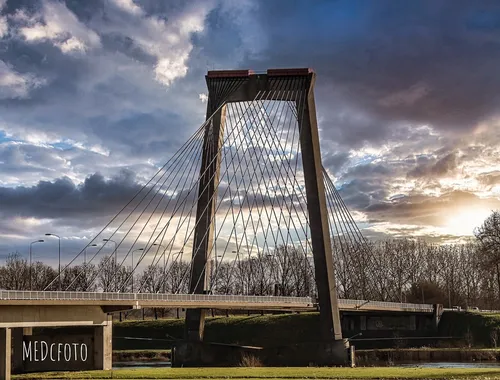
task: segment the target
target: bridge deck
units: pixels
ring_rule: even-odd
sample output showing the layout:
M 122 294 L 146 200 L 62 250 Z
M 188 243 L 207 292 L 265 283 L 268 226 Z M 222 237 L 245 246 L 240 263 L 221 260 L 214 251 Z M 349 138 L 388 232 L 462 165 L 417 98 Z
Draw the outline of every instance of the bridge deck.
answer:
M 116 293 L 40 291 L 0 291 L 0 306 L 34 306 L 41 305 L 45 306 L 76 305 L 103 306 L 122 306 L 136 308 L 148 307 L 169 308 L 207 308 L 230 309 L 279 310 L 315 310 L 317 305 L 314 299 L 309 297 L 257 296 L 235 295 L 207 295 L 185 294 L 139 293 Z M 339 306 L 342 311 L 387 311 L 421 313 L 433 313 L 433 304 L 417 304 L 371 301 L 339 299 Z

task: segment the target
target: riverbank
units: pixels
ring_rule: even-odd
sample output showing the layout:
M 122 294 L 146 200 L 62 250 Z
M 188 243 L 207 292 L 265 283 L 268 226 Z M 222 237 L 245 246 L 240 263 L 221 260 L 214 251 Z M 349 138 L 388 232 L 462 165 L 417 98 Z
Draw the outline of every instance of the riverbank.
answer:
M 319 313 L 302 313 L 296 314 L 237 316 L 206 318 L 204 341 L 230 344 L 265 347 L 272 347 L 278 345 L 284 346 L 322 340 L 317 327 L 319 320 Z M 171 349 L 174 342 L 183 338 L 184 330 L 184 319 L 164 319 L 162 320 L 143 320 L 115 322 L 113 326 L 113 348 L 117 350 L 162 349 Z
M 476 349 L 454 348 L 411 348 L 407 349 L 384 349 L 356 350 L 356 362 L 358 366 L 385 366 L 398 365 L 398 363 L 437 362 L 460 362 L 464 363 L 493 362 L 500 362 L 500 349 Z M 147 363 L 162 362 L 171 362 L 171 350 L 166 349 L 164 350 L 113 350 L 113 362 L 118 362 L 122 363 L 131 362 L 143 362 Z
M 472 369 L 456 368 L 401 368 L 397 367 L 385 368 L 376 367 L 354 368 L 318 368 L 314 367 L 290 368 L 278 368 L 160 368 L 138 369 L 124 369 L 108 371 L 65 372 L 22 375 L 16 375 L 12 378 L 19 380 L 44 379 L 112 379 L 223 379 L 302 379 L 306 378 L 325 379 L 451 379 L 500 379 L 500 369 L 492 368 L 476 368 Z
M 383 349 L 361 350 L 356 350 L 356 363 L 361 366 L 378 365 L 398 365 L 398 363 L 437 362 L 496 362 L 500 361 L 500 349 L 478 349 L 456 348 L 410 348 L 408 349 Z
M 113 362 L 149 362 L 164 361 L 170 362 L 171 358 L 171 350 L 167 349 L 161 350 L 113 350 Z
M 263 347 L 272 347 L 278 345 L 284 346 L 321 340 L 317 326 L 319 322 L 319 314 L 314 312 L 297 314 L 261 315 L 206 318 L 205 341 L 212 342 Z M 444 312 L 435 338 L 426 343 L 417 339 L 405 341 L 405 348 L 422 346 L 424 344 L 436 347 L 458 347 L 493 348 L 500 343 L 500 316 L 496 314 L 491 314 L 472 312 Z M 115 322 L 113 328 L 113 348 L 117 350 L 153 350 L 170 349 L 175 341 L 182 338 L 184 333 L 184 319 L 164 319 L 162 320 L 139 320 L 119 322 Z M 362 349 L 362 343 L 354 342 L 358 347 Z M 455 339 L 439 339 L 439 337 L 452 337 Z

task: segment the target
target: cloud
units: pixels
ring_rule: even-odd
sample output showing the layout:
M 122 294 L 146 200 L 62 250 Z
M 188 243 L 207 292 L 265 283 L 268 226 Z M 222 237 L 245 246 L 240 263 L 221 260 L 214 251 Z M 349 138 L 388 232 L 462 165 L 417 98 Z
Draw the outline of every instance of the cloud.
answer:
M 78 20 L 74 13 L 69 10 L 64 3 L 57 1 L 42 0 L 41 4 L 41 8 L 39 12 L 29 16 L 21 11 L 16 18 L 25 25 L 18 29 L 19 33 L 26 41 L 31 42 L 48 41 L 60 49 L 63 53 L 84 52 L 89 49 L 100 47 L 100 39 L 97 33 L 90 29 Z
M 2 15 L 1 13 L 4 6 L 5 6 L 6 0 L 0 0 L 0 39 L 7 35 L 8 29 L 8 27 L 7 18 L 3 16 Z
M 463 191 L 452 191 L 437 197 L 420 195 L 412 195 L 398 198 L 391 201 L 382 202 L 371 204 L 363 210 L 368 214 L 369 218 L 373 218 L 378 220 L 389 221 L 394 224 L 411 224 L 423 226 L 442 226 L 446 219 L 454 213 L 456 214 L 459 210 L 490 209 L 499 209 L 500 203 L 497 199 L 481 199 L 472 193 Z
M 318 73 L 317 94 L 328 101 L 318 102 L 318 114 L 323 120 L 322 128 L 330 130 L 328 138 L 354 147 L 364 141 L 380 143 L 390 134 L 392 126 L 403 123 L 430 125 L 440 131 L 466 134 L 474 130 L 481 122 L 498 114 L 499 104 L 498 88 L 500 81 L 496 68 L 500 65 L 499 34 L 496 24 L 500 18 L 498 7 L 492 2 L 462 3 L 457 7 L 452 1 L 415 3 L 410 6 L 402 7 L 388 1 L 366 4 L 345 1 L 309 3 L 295 2 L 283 8 L 281 2 L 261 2 L 257 11 L 259 22 L 252 28 L 264 31 L 268 42 L 260 57 L 249 61 L 253 67 L 310 66 Z M 278 13 L 283 16 L 277 19 L 272 16 Z M 294 52 L 300 46 L 300 56 Z
M 154 79 L 166 86 L 170 86 L 176 79 L 185 77 L 188 70 L 187 62 L 193 47 L 191 37 L 193 33 L 203 32 L 205 18 L 213 6 L 212 1 L 196 2 L 189 2 L 182 11 L 177 11 L 168 22 L 158 15 L 147 14 L 140 6 L 130 0 L 111 0 L 106 20 L 100 20 L 93 23 L 102 34 L 115 38 L 126 38 L 131 45 L 140 49 L 155 59 L 154 72 Z
M 16 71 L 4 61 L 0 60 L 0 100 L 5 99 L 23 99 L 29 97 L 31 90 L 38 88 L 47 82 L 43 79 L 37 77 L 30 73 L 22 74 Z
M 487 186 L 491 186 L 495 185 L 500 184 L 500 171 L 494 171 L 486 173 L 482 173 L 478 176 L 478 180 L 483 184 Z
M 388 107 L 393 107 L 402 105 L 407 106 L 411 106 L 415 104 L 419 100 L 425 96 L 429 93 L 429 89 L 424 83 L 418 83 L 411 86 L 407 89 L 393 93 L 385 97 L 380 100 L 380 105 Z
M 421 157 L 417 162 L 418 162 L 417 166 L 407 173 L 409 177 L 420 178 L 425 178 L 438 177 L 443 176 L 452 172 L 457 168 L 458 162 L 458 158 L 455 152 L 452 152 L 448 154 L 437 160 L 434 158 Z
M 3 196 L 11 202 L 0 231 L 10 231 L 4 243 L 22 240 L 23 228 L 31 224 L 30 234 L 53 226 L 75 241 L 91 237 L 95 226 L 100 225 L 130 192 L 150 177 L 186 141 L 205 119 L 206 85 L 204 79 L 205 70 L 247 68 L 259 70 L 275 67 L 313 67 L 317 74 L 315 94 L 324 166 L 332 173 L 339 190 L 352 211 L 364 215 L 373 235 L 429 233 L 455 201 L 462 205 L 484 205 L 500 195 L 497 170 L 500 158 L 498 127 L 499 49 L 498 8 L 486 2 L 454 6 L 452 2 L 422 2 L 403 6 L 386 1 L 367 4 L 355 1 L 318 2 L 296 1 L 179 1 L 120 0 L 66 1 L 42 0 L 30 3 L 11 1 L 0 10 L 0 185 Z M 250 164 L 263 169 L 264 180 L 274 185 L 277 176 L 264 172 L 279 155 L 271 150 Z M 269 205 L 280 186 L 271 186 L 263 199 L 251 190 L 243 200 Z M 41 202 L 45 191 L 60 195 L 60 201 L 50 204 Z M 121 177 L 122 170 L 137 174 L 129 183 Z M 478 198 L 452 195 L 457 190 Z M 84 194 L 98 195 L 94 202 L 85 198 Z M 110 196 L 111 187 L 116 195 L 116 201 Z M 39 227 L 30 220 L 44 221 Z M 80 211 L 88 217 L 78 218 Z
M 21 186 L 10 188 L 0 188 L 0 202 L 3 206 L 1 212 L 4 216 L 13 215 L 43 219 L 55 219 L 67 217 L 75 218 L 79 217 L 86 218 L 93 215 L 98 216 L 106 216 L 116 211 L 125 203 L 130 200 L 141 187 L 135 180 L 135 175 L 129 171 L 123 171 L 107 181 L 101 174 L 97 173 L 87 177 L 81 185 L 77 185 L 67 177 L 59 178 L 52 182 L 46 181 L 40 181 L 37 185 L 29 187 Z
M 323 157 L 322 162 L 323 160 L 323 165 L 331 170 L 334 174 L 336 173 L 348 162 L 349 158 L 349 154 L 345 152 L 340 152 L 342 153 L 330 154 L 324 154 Z

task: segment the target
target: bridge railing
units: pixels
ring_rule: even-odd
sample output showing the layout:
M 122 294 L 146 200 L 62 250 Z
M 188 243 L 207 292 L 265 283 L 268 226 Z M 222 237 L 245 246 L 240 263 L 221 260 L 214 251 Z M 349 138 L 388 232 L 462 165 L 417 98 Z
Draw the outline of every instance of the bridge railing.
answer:
M 433 310 L 433 304 L 425 304 L 403 303 L 392 302 L 378 301 L 358 300 L 346 299 L 339 299 L 339 305 L 352 305 L 356 308 L 362 309 L 364 307 L 371 307 L 393 309 L 395 308 L 413 310 L 420 310 L 424 311 Z
M 5 300 L 70 300 L 74 301 L 81 300 L 112 301 L 143 301 L 200 302 L 215 302 L 213 303 L 235 302 L 259 304 L 286 304 L 301 305 L 309 307 L 313 306 L 317 304 L 316 300 L 310 297 L 265 296 L 233 295 L 193 294 L 137 293 L 99 292 L 44 291 L 30 291 L 0 290 L 0 299 Z M 339 307 L 350 305 L 354 309 L 365 309 L 370 308 L 429 312 L 433 310 L 433 304 L 418 304 L 375 301 L 343 299 L 339 299 Z
M 94 292 L 48 291 L 26 291 L 2 290 L 0 293 L 0 299 L 7 300 L 81 300 L 114 301 L 161 301 L 184 302 L 236 302 L 259 303 L 283 303 L 313 305 L 313 299 L 309 297 L 262 296 L 230 295 L 169 294 L 157 293 L 132 293 Z

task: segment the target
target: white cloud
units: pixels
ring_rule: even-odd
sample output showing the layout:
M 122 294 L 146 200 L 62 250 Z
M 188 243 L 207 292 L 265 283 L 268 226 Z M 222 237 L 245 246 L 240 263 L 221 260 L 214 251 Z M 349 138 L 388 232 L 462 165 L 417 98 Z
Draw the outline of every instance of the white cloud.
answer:
M 50 41 L 64 53 L 78 52 L 85 51 L 91 48 L 95 48 L 100 46 L 100 39 L 97 33 L 90 29 L 78 20 L 78 19 L 62 2 L 44 0 L 42 8 L 40 13 L 31 18 L 22 13 L 17 15 L 17 20 L 24 20 L 27 25 L 23 27 L 19 28 L 19 33 L 29 42 L 46 41 Z
M 427 95 L 430 91 L 429 86 L 424 83 L 419 82 L 404 90 L 393 93 L 381 99 L 379 102 L 382 106 L 388 107 L 401 106 L 399 105 L 411 106 L 419 100 Z
M 155 79 L 160 82 L 168 86 L 172 83 L 175 79 L 183 77 L 187 74 L 188 69 L 186 63 L 188 57 L 186 53 L 183 57 L 178 57 L 174 59 L 168 58 L 163 58 L 159 59 L 154 71 L 155 71 Z
M 109 15 L 110 19 L 100 29 L 105 32 L 124 36 L 131 40 L 137 46 L 156 58 L 156 63 L 154 67 L 154 77 L 159 83 L 169 86 L 177 79 L 185 76 L 188 71 L 188 60 L 193 47 L 191 41 L 192 33 L 203 32 L 205 18 L 214 5 L 212 1 L 197 2 L 189 3 L 187 7 L 167 21 L 158 16 L 149 16 L 136 4 L 131 0 L 111 0 L 117 9 L 126 13 L 125 17 L 117 12 L 112 10 Z
M 208 95 L 204 93 L 200 93 L 202 94 L 199 94 L 199 99 L 203 102 L 201 103 L 206 103 L 208 100 Z
M 8 30 L 8 26 L 6 18 L 0 16 L 0 38 L 2 38 L 7 34 Z M 1 7 L 0 9 L 1 11 Z
M 114 0 L 114 3 L 121 9 L 133 15 L 137 15 L 140 16 L 144 15 L 144 11 L 140 7 L 135 4 L 133 0 Z
M 0 15 L 0 38 L 2 38 L 7 34 L 8 30 L 7 18 Z M 6 0 L 0 0 L 0 12 L 1 12 L 6 3 Z
M 221 9 L 225 17 L 231 20 L 238 28 L 240 37 L 242 41 L 240 49 L 243 50 L 253 58 L 259 58 L 260 53 L 265 50 L 268 44 L 268 39 L 264 29 L 261 25 L 257 15 L 259 6 L 258 2 L 251 0 L 240 0 L 238 1 L 227 1 L 221 2 Z
M 22 74 L 17 72 L 10 66 L 1 60 L 0 61 L 0 99 L 4 99 L 27 98 L 31 90 L 45 84 L 45 80 L 34 76 L 33 74 Z

